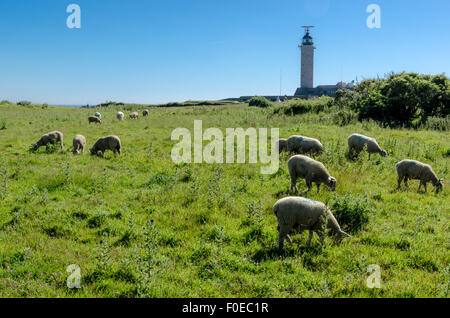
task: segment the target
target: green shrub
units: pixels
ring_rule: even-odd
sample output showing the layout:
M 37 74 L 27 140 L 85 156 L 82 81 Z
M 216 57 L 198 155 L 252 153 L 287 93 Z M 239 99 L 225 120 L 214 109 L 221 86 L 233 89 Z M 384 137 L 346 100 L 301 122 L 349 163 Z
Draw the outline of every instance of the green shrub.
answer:
M 442 117 L 428 117 L 425 122 L 421 124 L 419 128 L 428 130 L 445 131 L 450 131 L 450 116 L 448 116 L 444 118 Z
M 268 101 L 265 97 L 259 96 L 255 96 L 257 97 L 253 97 L 249 102 L 249 106 L 261 107 L 262 108 L 271 107 L 272 105 L 272 103 Z
M 341 227 L 346 231 L 354 233 L 362 229 L 369 221 L 369 216 L 373 211 L 372 204 L 366 196 L 356 195 L 348 192 L 343 196 L 336 196 L 333 200 L 330 207 L 333 214 L 336 218 Z
M 333 117 L 333 123 L 340 126 L 344 126 L 355 123 L 358 119 L 358 114 L 355 112 L 351 110 L 340 110 L 334 114 Z
M 31 102 L 29 101 L 21 101 L 17 103 L 17 105 L 22 106 L 30 106 L 31 104 Z

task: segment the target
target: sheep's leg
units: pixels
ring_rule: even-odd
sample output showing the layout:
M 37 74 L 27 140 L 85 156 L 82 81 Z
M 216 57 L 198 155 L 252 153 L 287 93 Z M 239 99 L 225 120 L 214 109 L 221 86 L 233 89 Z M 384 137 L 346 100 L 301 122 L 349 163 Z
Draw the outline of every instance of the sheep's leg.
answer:
M 311 244 L 312 239 L 313 235 L 314 232 L 311 230 L 309 230 L 309 238 L 307 242 L 307 245 L 310 246 Z
M 320 185 L 322 184 L 318 183 L 316 184 L 317 188 L 317 193 L 321 192 L 320 191 Z
M 404 182 L 406 187 L 409 187 L 408 181 L 408 177 L 406 176 L 405 175 Z
M 420 181 L 419 186 L 417 192 L 420 192 L 420 189 L 422 185 L 422 181 Z
M 397 189 L 400 189 L 401 187 L 402 177 L 400 176 L 398 176 L 398 185 Z
M 296 183 L 296 178 L 297 180 L 296 176 L 291 176 L 291 186 L 290 191 L 293 192 L 298 193 L 298 189 Z
M 369 151 L 369 161 L 371 157 L 371 153 Z
M 308 188 L 308 190 L 305 190 L 304 193 L 309 193 L 307 192 L 311 191 L 312 187 L 312 181 L 308 179 L 306 179 L 306 184 Z
M 284 225 L 282 226 L 278 226 L 279 236 L 279 249 L 282 250 L 284 245 L 284 240 L 288 238 L 288 240 L 291 244 L 292 242 L 292 241 L 288 234 L 290 229 L 289 226 Z
M 425 191 L 426 194 L 427 190 L 426 182 L 423 182 L 424 187 Z

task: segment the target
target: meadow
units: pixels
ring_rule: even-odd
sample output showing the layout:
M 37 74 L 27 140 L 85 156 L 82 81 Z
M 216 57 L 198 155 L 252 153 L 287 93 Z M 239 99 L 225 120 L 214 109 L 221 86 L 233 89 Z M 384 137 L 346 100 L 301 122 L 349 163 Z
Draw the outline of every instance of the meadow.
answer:
M 448 297 L 450 261 L 449 244 L 450 186 L 444 186 L 443 192 L 436 194 L 432 185 L 428 183 L 428 193 L 417 192 L 419 181 L 410 181 L 410 188 L 397 189 L 396 162 L 408 158 L 428 163 L 445 183 L 450 177 L 450 133 L 446 131 L 383 128 L 371 121 L 337 125 L 329 113 L 308 113 L 292 116 L 242 104 L 217 106 L 149 107 L 150 117 L 130 121 L 128 114 L 143 107 L 133 106 L 84 109 L 0 104 L 0 297 L 369 297 Z M 336 245 L 329 236 L 322 246 L 315 235 L 311 248 L 306 246 L 307 232 L 292 235 L 295 244 L 286 244 L 283 252 L 278 251 L 277 220 L 271 208 L 277 200 L 289 194 L 290 181 L 287 169 L 288 154 L 281 154 L 279 171 L 273 175 L 262 175 L 258 164 L 174 164 L 171 159 L 171 133 L 177 127 L 193 129 L 194 120 L 203 119 L 203 128 L 279 127 L 281 137 L 299 134 L 321 139 L 325 150 L 318 158 L 338 181 L 335 193 L 323 186 L 319 194 L 314 188 L 307 197 L 330 204 L 345 231 L 353 236 Z M 388 154 L 386 159 L 375 154 L 369 162 L 367 153 L 351 160 L 347 155 L 347 136 L 356 132 L 375 137 Z M 89 155 L 89 149 L 98 138 L 111 134 L 119 135 L 122 142 L 122 155 L 116 157 L 109 151 L 104 158 Z M 52 148 L 31 152 L 30 145 L 52 129 L 64 132 L 64 152 Z M 77 264 L 81 270 L 81 289 L 67 288 L 67 266 Z M 368 268 L 373 263 L 381 268 L 381 288 L 367 288 Z M 77 133 L 87 137 L 86 154 L 77 156 L 72 155 L 72 139 Z M 103 125 L 88 124 L 87 117 L 100 110 L 103 120 Z M 121 123 L 114 116 L 119 109 L 125 112 L 127 118 Z M 306 189 L 304 180 L 298 180 L 299 190 Z M 356 221 L 352 216 L 363 216 Z

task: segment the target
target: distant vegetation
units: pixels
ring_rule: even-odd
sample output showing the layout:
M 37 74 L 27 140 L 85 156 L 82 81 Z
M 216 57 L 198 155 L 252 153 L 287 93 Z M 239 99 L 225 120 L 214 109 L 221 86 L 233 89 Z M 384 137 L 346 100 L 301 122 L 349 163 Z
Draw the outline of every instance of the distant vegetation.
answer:
M 373 120 L 383 126 L 396 127 L 404 127 L 418 129 L 430 129 L 442 131 L 450 131 L 450 80 L 443 74 L 433 76 L 429 75 L 421 75 L 414 73 L 402 73 L 398 74 L 392 74 L 383 79 L 369 79 L 363 81 L 352 90 L 344 89 L 338 90 L 334 98 L 324 96 L 313 100 L 294 99 L 283 103 L 273 109 L 273 113 L 293 116 L 307 113 L 320 114 L 318 113 L 328 114 L 333 123 L 339 125 L 347 125 L 359 121 Z
M 260 96 L 256 96 L 249 100 L 249 106 L 261 107 L 262 108 L 271 107 L 272 105 L 273 104 L 264 97 Z

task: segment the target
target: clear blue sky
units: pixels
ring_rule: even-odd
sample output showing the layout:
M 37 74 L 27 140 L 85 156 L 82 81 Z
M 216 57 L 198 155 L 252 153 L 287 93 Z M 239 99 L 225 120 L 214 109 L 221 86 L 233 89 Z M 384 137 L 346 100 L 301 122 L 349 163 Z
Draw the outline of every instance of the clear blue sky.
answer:
M 282 95 L 292 95 L 299 85 L 300 59 L 298 45 L 303 32 L 300 25 L 316 25 L 312 32 L 316 46 L 315 85 L 334 84 L 339 81 L 381 76 L 389 72 L 411 71 L 431 74 L 450 73 L 450 0 L 413 1 L 409 0 L 209 0 L 70 0 L 0 0 L 0 99 L 23 100 L 53 104 L 94 104 L 108 100 L 144 103 L 159 103 L 173 101 L 216 99 L 246 95 L 278 95 L 281 70 L 282 75 Z M 66 28 L 67 6 L 73 2 L 81 6 L 82 28 L 77 30 Z M 366 7 L 374 2 L 381 7 L 382 29 L 368 29 Z

